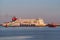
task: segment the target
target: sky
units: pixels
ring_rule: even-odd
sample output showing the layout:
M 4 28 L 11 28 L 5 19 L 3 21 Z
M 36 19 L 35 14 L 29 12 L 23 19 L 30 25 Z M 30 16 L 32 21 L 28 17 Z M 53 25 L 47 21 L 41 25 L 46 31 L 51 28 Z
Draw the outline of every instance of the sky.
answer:
M 0 0 L 0 22 L 8 21 L 9 20 L 10 21 L 12 16 L 14 16 L 24 18 L 40 18 L 45 19 L 43 20 L 47 23 L 50 23 L 55 22 L 56 23 L 60 23 L 60 0 Z

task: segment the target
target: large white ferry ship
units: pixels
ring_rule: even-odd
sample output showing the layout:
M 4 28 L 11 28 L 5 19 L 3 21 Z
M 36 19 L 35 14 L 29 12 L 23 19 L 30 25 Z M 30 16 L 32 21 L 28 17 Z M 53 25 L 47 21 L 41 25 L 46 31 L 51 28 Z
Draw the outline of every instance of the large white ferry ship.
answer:
M 13 17 L 12 20 L 13 21 L 3 23 L 2 26 L 4 26 L 9 27 L 7 26 L 14 27 L 12 26 L 16 27 L 14 26 L 21 26 L 19 27 L 24 26 L 35 26 L 39 27 L 42 26 L 42 27 L 46 25 L 44 22 L 44 20 L 40 18 L 36 19 L 25 19 Z

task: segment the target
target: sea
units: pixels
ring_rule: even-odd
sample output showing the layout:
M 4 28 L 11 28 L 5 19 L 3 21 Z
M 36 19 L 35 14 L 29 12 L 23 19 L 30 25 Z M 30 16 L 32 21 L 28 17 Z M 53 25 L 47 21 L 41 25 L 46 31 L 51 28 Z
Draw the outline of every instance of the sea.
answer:
M 60 40 L 60 27 L 6 27 L 8 28 L 0 26 L 0 40 Z

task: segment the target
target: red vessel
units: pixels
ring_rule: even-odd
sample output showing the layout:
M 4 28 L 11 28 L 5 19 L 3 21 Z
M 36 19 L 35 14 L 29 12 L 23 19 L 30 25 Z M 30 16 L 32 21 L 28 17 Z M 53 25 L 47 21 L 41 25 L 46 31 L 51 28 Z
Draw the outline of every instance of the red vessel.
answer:
M 47 24 L 48 27 L 56 27 L 56 24 Z

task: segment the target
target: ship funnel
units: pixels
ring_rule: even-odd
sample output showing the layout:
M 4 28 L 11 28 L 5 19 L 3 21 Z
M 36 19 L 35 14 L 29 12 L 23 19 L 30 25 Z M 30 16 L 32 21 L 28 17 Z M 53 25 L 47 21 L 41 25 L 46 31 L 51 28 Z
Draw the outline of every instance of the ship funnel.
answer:
M 16 21 L 17 19 L 14 15 L 12 18 L 12 21 Z

